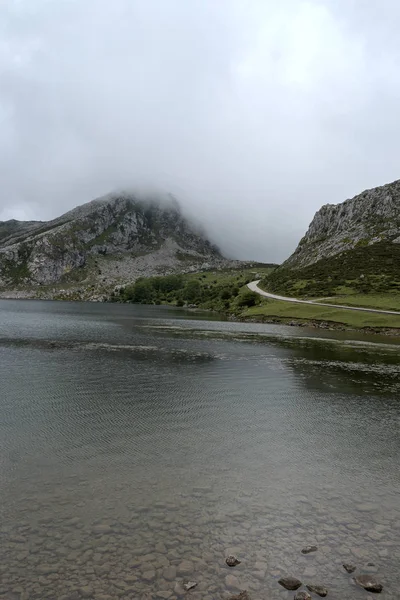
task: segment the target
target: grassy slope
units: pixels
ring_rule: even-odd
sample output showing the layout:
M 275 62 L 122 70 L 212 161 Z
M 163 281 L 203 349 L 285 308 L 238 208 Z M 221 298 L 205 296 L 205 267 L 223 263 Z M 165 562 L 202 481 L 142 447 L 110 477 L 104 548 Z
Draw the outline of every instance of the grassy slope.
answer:
M 279 268 L 262 280 L 260 287 L 270 292 L 293 297 L 324 301 L 328 303 L 400 311 L 400 245 L 384 242 L 369 246 L 362 246 L 336 256 L 323 259 L 312 265 L 301 269 L 291 269 Z M 399 317 L 392 315 L 377 315 L 340 309 L 301 305 L 272 301 L 267 301 L 259 306 L 262 315 L 286 318 L 314 319 L 341 323 L 354 327 L 399 327 Z M 257 308 L 251 308 L 249 314 L 257 314 Z
M 305 323 L 309 322 L 314 324 L 318 322 L 330 323 L 334 326 L 342 326 L 350 328 L 400 328 L 400 316 L 358 312 L 345 309 L 296 304 L 288 302 L 271 300 L 255 295 L 257 304 L 249 308 L 240 306 L 240 300 L 249 291 L 245 285 L 246 281 L 253 280 L 258 276 L 267 276 L 272 273 L 272 269 L 267 267 L 257 267 L 253 268 L 230 269 L 223 271 L 216 271 L 200 272 L 183 275 L 184 281 L 199 281 L 202 286 L 207 287 L 229 286 L 233 287 L 240 286 L 238 295 L 230 300 L 229 308 L 221 308 L 220 299 L 208 300 L 197 305 L 201 308 L 216 310 L 222 310 L 228 314 L 234 315 L 239 318 L 259 320 L 261 321 L 276 320 L 283 322 L 298 321 Z M 172 292 L 162 303 L 169 304 L 176 304 L 176 292 Z
M 241 316 L 246 318 L 250 317 L 259 319 L 276 318 L 284 321 L 288 320 L 315 321 L 329 322 L 333 324 L 342 324 L 348 327 L 355 328 L 400 328 L 400 316 L 368 313 L 347 310 L 345 309 L 324 307 L 280 301 L 266 299 L 262 299 L 260 303 L 256 306 L 246 309 Z
M 292 297 L 317 298 L 337 295 L 344 296 L 356 293 L 361 294 L 374 294 L 379 295 L 391 293 L 400 295 L 400 245 L 386 242 L 382 242 L 371 246 L 359 247 L 336 256 L 323 259 L 312 265 L 299 269 L 288 269 L 283 266 L 275 270 L 264 282 L 265 286 L 269 291 Z

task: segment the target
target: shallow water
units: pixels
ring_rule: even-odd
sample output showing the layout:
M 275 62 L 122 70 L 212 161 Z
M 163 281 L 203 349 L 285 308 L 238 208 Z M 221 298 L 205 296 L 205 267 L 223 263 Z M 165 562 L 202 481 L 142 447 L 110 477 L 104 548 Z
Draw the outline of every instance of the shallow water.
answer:
M 219 599 L 246 588 L 254 600 L 294 598 L 276 583 L 281 575 L 290 574 L 306 582 L 326 584 L 331 599 L 370 598 L 341 567 L 342 562 L 354 562 L 360 572 L 374 572 L 384 586 L 383 598 L 400 598 L 400 470 L 400 348 L 391 339 L 360 336 L 350 342 L 348 333 L 319 332 L 279 326 L 222 322 L 205 314 L 162 308 L 74 303 L 0 301 L 0 519 L 0 599 L 147 598 L 175 599 L 184 594 L 194 599 Z M 230 570 L 223 561 L 233 551 L 243 562 Z M 187 594 L 181 588 L 182 580 L 194 580 L 199 585 Z M 302 555 L 302 547 L 317 544 L 316 553 Z

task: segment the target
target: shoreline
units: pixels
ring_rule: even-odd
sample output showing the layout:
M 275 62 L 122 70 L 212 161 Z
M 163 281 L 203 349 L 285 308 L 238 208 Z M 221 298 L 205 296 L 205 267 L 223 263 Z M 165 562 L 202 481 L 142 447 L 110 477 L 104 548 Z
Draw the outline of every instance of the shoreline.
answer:
M 218 311 L 200 307 L 178 307 L 173 304 L 164 304 L 159 306 L 178 308 L 195 312 L 206 312 L 221 316 L 225 320 L 233 322 L 242 322 L 268 324 L 282 325 L 291 327 L 310 328 L 319 330 L 338 331 L 351 331 L 360 333 L 400 337 L 400 328 L 380 327 L 376 326 L 354 327 L 341 323 L 333 321 L 326 321 L 314 319 L 302 319 L 268 316 L 254 316 L 238 315 L 231 313 L 222 313 Z M 0 294 L 0 300 L 17 301 L 26 300 L 33 301 L 76 302 L 87 302 L 96 304 L 100 303 L 105 304 L 133 304 L 128 302 L 113 302 L 103 297 L 102 299 L 82 299 L 62 298 L 40 297 L 21 292 L 15 294 L 4 292 Z M 157 306 L 150 303 L 148 306 Z
M 371 334 L 384 335 L 396 337 L 400 337 L 400 328 L 392 328 L 368 326 L 364 327 L 352 327 L 344 324 L 331 321 L 325 321 L 297 319 L 288 319 L 277 317 L 252 317 L 229 315 L 228 317 L 228 321 L 239 322 L 260 323 L 282 325 L 293 327 L 300 327 L 304 328 L 308 327 L 318 329 L 333 331 L 351 331 L 360 333 Z

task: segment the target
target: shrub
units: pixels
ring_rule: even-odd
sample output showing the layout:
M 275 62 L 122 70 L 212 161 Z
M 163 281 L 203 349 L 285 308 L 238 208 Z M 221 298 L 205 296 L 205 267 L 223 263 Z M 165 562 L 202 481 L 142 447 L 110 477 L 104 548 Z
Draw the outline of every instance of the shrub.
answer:
M 250 290 L 247 290 L 243 292 L 243 293 L 238 299 L 236 304 L 240 307 L 250 307 L 255 305 L 258 301 L 258 295 Z

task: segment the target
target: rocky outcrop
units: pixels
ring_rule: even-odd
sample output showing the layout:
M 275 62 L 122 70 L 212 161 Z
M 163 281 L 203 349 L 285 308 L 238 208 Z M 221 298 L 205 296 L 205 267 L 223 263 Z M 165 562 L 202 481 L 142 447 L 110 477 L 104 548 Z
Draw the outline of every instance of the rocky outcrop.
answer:
M 61 283 L 84 282 L 95 286 L 100 279 L 109 285 L 127 280 L 134 279 L 136 263 L 154 265 L 162 271 L 165 262 L 165 270 L 173 271 L 181 265 L 195 263 L 213 265 L 222 259 L 218 248 L 209 241 L 201 230 L 184 217 L 176 200 L 170 196 L 166 198 L 141 198 L 125 193 L 106 196 L 78 207 L 50 222 L 24 222 L 12 221 L 0 223 L 0 288 L 47 286 Z M 143 257 L 150 257 L 147 264 Z
M 336 205 L 326 204 L 315 215 L 307 232 L 300 242 L 296 250 L 282 266 L 290 268 L 301 268 L 316 263 L 321 259 L 334 256 L 338 254 L 358 247 L 374 245 L 379 242 L 390 242 L 396 244 L 400 243 L 400 180 L 392 183 L 365 191 L 351 199 Z

